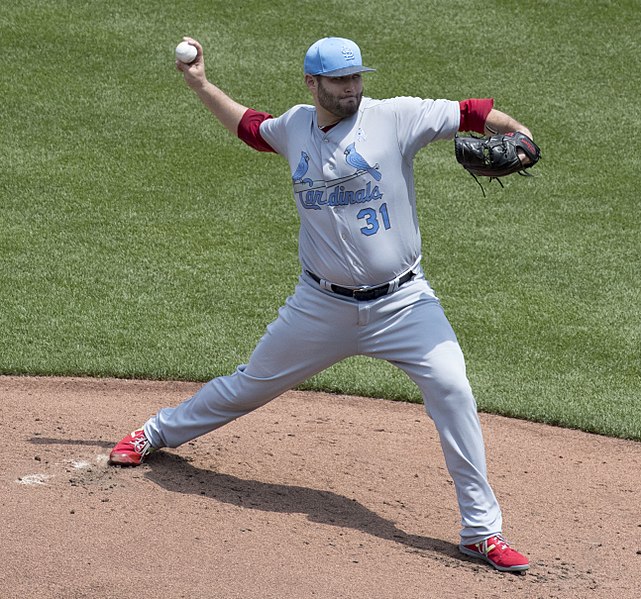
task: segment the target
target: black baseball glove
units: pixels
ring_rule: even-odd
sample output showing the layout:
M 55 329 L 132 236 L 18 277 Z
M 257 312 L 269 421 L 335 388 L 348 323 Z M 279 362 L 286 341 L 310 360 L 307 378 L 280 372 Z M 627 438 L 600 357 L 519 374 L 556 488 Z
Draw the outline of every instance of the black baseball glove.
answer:
M 540 148 L 525 134 L 518 132 L 502 133 L 487 138 L 483 137 L 462 137 L 456 136 L 454 141 L 456 159 L 475 179 L 480 176 L 485 176 L 491 179 L 506 176 L 516 172 L 522 175 L 530 176 L 525 169 L 529 169 L 537 163 L 540 158 Z M 523 163 L 519 156 L 520 149 L 525 157 Z

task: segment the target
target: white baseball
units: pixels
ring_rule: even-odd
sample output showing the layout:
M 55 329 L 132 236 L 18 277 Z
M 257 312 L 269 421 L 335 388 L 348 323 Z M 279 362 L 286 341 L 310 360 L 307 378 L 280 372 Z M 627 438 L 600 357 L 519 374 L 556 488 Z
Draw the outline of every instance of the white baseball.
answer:
M 197 48 L 185 41 L 183 41 L 177 45 L 175 52 L 176 58 L 180 61 L 184 63 L 190 63 L 194 61 L 197 55 Z

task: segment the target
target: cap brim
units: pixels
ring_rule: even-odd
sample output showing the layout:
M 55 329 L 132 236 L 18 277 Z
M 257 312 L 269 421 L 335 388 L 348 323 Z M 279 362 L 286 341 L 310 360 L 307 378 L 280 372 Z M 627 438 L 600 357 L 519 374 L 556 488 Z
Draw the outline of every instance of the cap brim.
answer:
M 308 73 L 308 74 L 333 78 L 341 77 L 364 72 L 374 72 L 375 69 L 362 66 L 354 66 L 350 67 L 347 67 L 331 71 L 319 73 Z

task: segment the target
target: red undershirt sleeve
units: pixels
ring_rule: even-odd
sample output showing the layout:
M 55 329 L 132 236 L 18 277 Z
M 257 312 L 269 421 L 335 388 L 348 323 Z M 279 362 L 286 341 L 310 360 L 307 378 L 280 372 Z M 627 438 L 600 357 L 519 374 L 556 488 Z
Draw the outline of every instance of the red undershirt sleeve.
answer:
M 251 147 L 259 151 L 268 152 L 276 152 L 262 137 L 260 133 L 260 124 L 264 121 L 274 117 L 267 113 L 254 110 L 250 108 L 245 111 L 238 126 L 237 135 L 242 141 Z
M 459 102 L 460 108 L 460 120 L 459 131 L 471 131 L 484 134 L 485 121 L 493 107 L 494 101 L 492 98 L 486 98 L 482 99 L 468 99 Z

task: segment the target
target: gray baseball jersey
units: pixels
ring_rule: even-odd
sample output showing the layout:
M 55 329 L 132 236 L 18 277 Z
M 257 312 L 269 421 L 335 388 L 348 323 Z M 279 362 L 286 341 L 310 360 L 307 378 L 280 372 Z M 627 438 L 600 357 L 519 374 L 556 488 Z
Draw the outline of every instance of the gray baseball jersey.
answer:
M 454 137 L 460 122 L 460 103 L 453 101 L 401 97 L 387 100 L 363 99 L 357 113 L 324 133 L 318 128 L 314 106 L 297 105 L 278 118 L 265 120 L 260 127 L 261 136 L 290 163 L 294 193 L 301 221 L 299 245 L 300 260 L 304 270 L 309 270 L 321 278 L 343 286 L 370 286 L 385 283 L 417 265 L 421 254 L 421 241 L 417 216 L 413 172 L 413 159 L 418 150 L 434 140 Z

